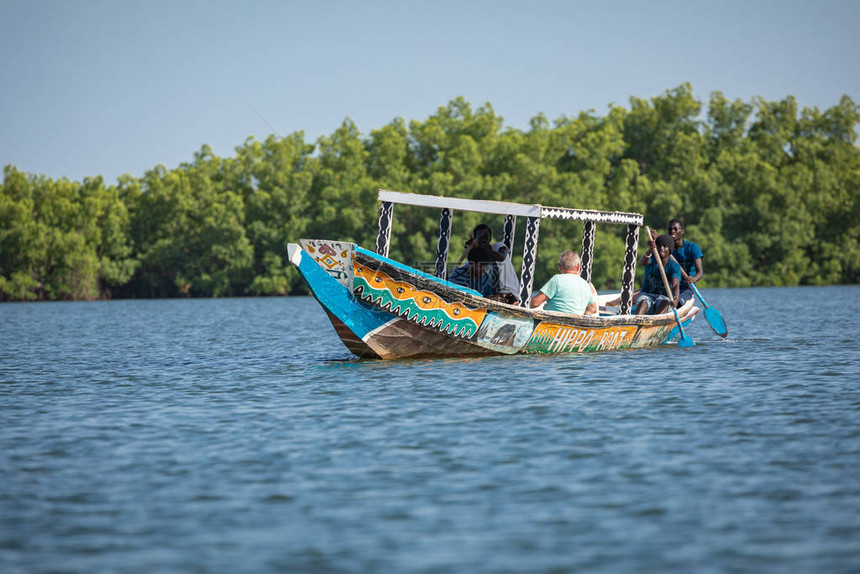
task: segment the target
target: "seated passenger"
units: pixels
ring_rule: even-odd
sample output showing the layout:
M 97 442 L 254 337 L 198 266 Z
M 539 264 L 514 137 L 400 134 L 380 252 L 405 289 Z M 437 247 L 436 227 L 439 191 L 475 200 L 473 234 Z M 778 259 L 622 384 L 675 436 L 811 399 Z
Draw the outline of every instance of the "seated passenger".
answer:
M 581 315 L 591 315 L 598 312 L 597 300 L 593 293 L 592 286 L 580 276 L 581 262 L 579 255 L 572 251 L 565 251 L 560 256 L 558 266 L 560 273 L 553 276 L 532 298 L 530 302 L 530 307 L 535 308 L 546 302 L 545 310 Z
M 473 289 L 479 292 L 482 296 L 487 297 L 493 294 L 493 285 L 497 281 L 494 271 L 492 250 L 484 247 L 474 247 L 469 249 L 467 257 L 467 263 L 455 269 L 449 274 L 448 281 Z
M 641 287 L 636 298 L 637 305 L 635 314 L 639 315 L 648 314 L 659 314 L 667 312 L 672 307 L 677 307 L 681 272 L 680 267 L 676 261 L 670 258 L 675 242 L 671 235 L 666 234 L 658 236 L 654 243 L 660 260 L 658 263 L 653 255 L 646 267 Z M 673 300 L 667 296 L 665 286 L 658 265 L 662 265 L 673 293 Z

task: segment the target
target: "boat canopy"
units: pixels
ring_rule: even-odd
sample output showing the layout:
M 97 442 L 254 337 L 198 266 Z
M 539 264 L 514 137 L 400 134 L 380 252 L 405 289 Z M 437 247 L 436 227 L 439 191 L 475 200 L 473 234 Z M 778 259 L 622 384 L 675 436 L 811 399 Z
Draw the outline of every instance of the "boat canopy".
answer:
M 527 306 L 533 286 L 540 223 L 541 219 L 557 219 L 584 222 L 581 253 L 582 265 L 581 276 L 589 282 L 591 278 L 596 223 L 627 225 L 626 248 L 622 271 L 621 314 L 630 314 L 632 307 L 632 296 L 636 265 L 639 231 L 644 221 L 642 214 L 577 209 L 498 201 L 455 198 L 379 190 L 379 229 L 376 245 L 376 253 L 388 257 L 394 204 L 420 206 L 440 209 L 440 221 L 434 274 L 442 279 L 446 277 L 452 219 L 455 210 L 501 215 L 505 216 L 503 240 L 511 253 L 517 216 L 526 217 L 526 228 L 520 284 L 520 298 L 523 306 Z

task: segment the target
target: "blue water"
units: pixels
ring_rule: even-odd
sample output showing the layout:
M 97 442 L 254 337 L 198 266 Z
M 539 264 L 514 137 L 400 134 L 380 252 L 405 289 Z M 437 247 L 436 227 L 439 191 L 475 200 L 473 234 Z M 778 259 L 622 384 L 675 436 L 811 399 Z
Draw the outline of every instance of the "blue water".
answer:
M 352 360 L 313 298 L 0 304 L 0 573 L 82 572 L 299 572 L 462 573 L 485 572 L 757 572 L 846 573 L 860 570 L 860 286 L 847 287 L 709 290 L 702 294 L 727 317 L 729 339 L 718 339 L 699 318 L 688 330 L 698 343 L 688 350 L 674 346 L 599 354 L 384 362 Z

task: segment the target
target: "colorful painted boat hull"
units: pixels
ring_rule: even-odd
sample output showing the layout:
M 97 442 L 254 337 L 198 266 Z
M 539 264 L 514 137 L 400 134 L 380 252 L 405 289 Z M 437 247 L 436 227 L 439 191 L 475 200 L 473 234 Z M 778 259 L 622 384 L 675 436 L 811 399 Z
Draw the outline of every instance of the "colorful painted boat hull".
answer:
M 616 315 L 604 316 L 576 316 L 509 305 L 481 297 L 476 291 L 458 286 L 349 243 L 320 240 L 303 240 L 302 245 L 288 244 L 289 256 L 328 315 L 340 339 L 351 352 L 360 357 L 390 359 L 429 356 L 472 356 L 527 353 L 563 353 L 601 351 L 656 346 L 665 343 L 677 328 L 672 313 L 655 316 Z M 678 311 L 683 323 L 691 322 L 699 310 L 690 302 Z

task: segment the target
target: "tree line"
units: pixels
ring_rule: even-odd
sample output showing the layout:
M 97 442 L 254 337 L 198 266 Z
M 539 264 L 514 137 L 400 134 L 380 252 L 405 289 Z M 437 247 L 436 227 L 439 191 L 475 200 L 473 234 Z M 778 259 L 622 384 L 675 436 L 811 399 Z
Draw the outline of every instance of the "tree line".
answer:
M 77 182 L 24 173 L 6 165 L 0 198 L 0 301 L 152 297 L 208 297 L 305 293 L 301 278 L 286 260 L 285 243 L 304 237 L 353 241 L 373 250 L 377 231 L 377 189 L 570 207 L 643 213 L 647 224 L 662 231 L 674 216 L 686 222 L 687 238 L 699 244 L 705 253 L 703 286 L 746 286 L 857 283 L 860 276 L 860 154 L 856 145 L 860 107 L 847 95 L 828 110 L 800 107 L 793 96 L 779 101 L 729 100 L 720 92 L 711 93 L 705 110 L 688 83 L 649 99 L 630 98 L 629 107 L 611 106 L 603 116 L 591 110 L 550 122 L 542 113 L 534 117 L 526 130 L 507 128 L 489 103 L 476 108 L 459 97 L 423 121 L 396 119 L 364 137 L 349 118 L 332 134 L 309 144 L 301 131 L 285 137 L 248 138 L 231 157 L 219 158 L 205 144 L 190 162 L 169 170 L 159 164 L 139 178 L 123 175 L 111 186 L 98 176 Z M 439 214 L 424 208 L 396 206 L 390 256 L 413 265 L 434 260 Z M 625 231 L 618 226 L 597 226 L 593 280 L 599 289 L 620 287 Z M 553 275 L 559 251 L 580 248 L 581 226 L 547 219 L 541 225 L 536 283 Z M 503 221 L 455 212 L 451 259 L 457 258 L 460 241 L 481 220 L 500 232 Z M 521 252 L 522 222 L 515 249 Z

